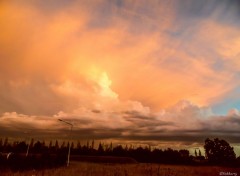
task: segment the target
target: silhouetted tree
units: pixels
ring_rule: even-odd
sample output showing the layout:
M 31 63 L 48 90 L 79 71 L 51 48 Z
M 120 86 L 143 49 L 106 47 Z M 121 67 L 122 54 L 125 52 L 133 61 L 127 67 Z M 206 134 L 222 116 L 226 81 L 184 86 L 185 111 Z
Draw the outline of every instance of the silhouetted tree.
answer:
M 97 152 L 98 152 L 99 155 L 103 155 L 104 153 L 104 149 L 102 144 L 101 143 L 100 141 L 98 148 Z
M 128 150 L 131 151 L 133 157 L 137 160 L 141 162 L 152 162 L 150 161 L 151 159 L 151 152 L 147 146 L 144 148 L 140 146 L 141 147 L 139 147 L 134 150 Z
M 125 156 L 125 151 L 122 146 L 123 145 L 119 145 L 115 147 L 114 146 L 112 153 L 113 151 L 113 155 L 118 156 Z
M 209 162 L 215 164 L 230 164 L 234 162 L 236 158 L 236 156 L 234 152 L 233 147 L 230 146 L 229 143 L 224 140 L 220 140 L 217 138 L 213 139 L 215 140 L 210 140 L 208 137 L 205 141 L 205 145 L 204 145 L 206 156 Z
M 43 139 L 42 146 L 43 147 L 47 146 L 45 145 L 45 141 Z
M 32 145 L 32 151 L 30 155 L 26 156 L 27 147 L 29 143 L 16 141 L 12 143 L 9 143 L 7 137 L 4 141 L 0 142 L 0 147 L 5 145 L 6 149 L 0 151 L 0 169 L 4 166 L 4 162 L 1 166 L 1 162 L 4 161 L 5 165 L 12 166 L 19 168 L 26 168 L 33 169 L 31 168 L 53 167 L 59 165 L 65 164 L 67 158 L 68 148 L 71 144 L 71 155 L 81 155 L 96 156 L 94 155 L 107 156 L 131 157 L 139 162 L 171 164 L 206 164 L 206 161 L 202 155 L 200 150 L 195 150 L 196 157 L 190 155 L 188 150 L 174 150 L 170 148 L 164 150 L 155 148 L 151 149 L 150 146 L 139 147 L 135 147 L 135 149 L 133 145 L 126 146 L 120 145 L 113 147 L 112 143 L 106 144 L 100 142 L 97 151 L 94 147 L 94 140 L 86 143 L 83 147 L 79 141 L 74 149 L 74 143 L 67 143 L 63 142 L 59 150 L 59 145 L 57 139 L 54 146 L 51 140 L 48 146 L 46 146 L 44 141 L 34 143 L 32 138 L 30 145 Z M 232 148 L 226 141 L 217 139 L 212 140 L 206 139 L 204 146 L 209 163 L 216 164 L 223 164 L 227 163 L 232 164 L 240 163 L 240 157 L 236 158 Z M 13 152 L 14 155 L 11 155 L 11 162 L 7 162 L 3 159 L 7 152 Z M 232 163 L 235 161 L 237 163 Z
M 111 141 L 109 148 L 111 152 L 113 150 L 113 146 Z
M 8 138 L 5 138 L 4 142 L 3 147 L 6 148 L 8 144 Z
M 87 147 L 89 150 L 89 141 L 87 141 Z
M 50 150 L 52 147 L 52 141 L 50 141 L 49 146 Z
M 29 145 L 30 145 L 29 148 L 33 148 L 34 144 L 34 139 L 32 138 Z
M 21 142 L 20 142 L 16 145 L 15 150 L 15 152 L 19 153 L 23 152 L 21 153 L 25 153 L 27 149 L 27 144 L 23 141 Z
M 34 153 L 41 153 L 43 148 L 43 146 L 41 142 L 39 141 L 37 141 L 34 145 L 32 150 L 33 150 Z
M 72 141 L 71 146 L 71 151 L 74 147 L 74 143 Z
M 55 150 L 58 150 L 59 148 L 58 140 L 56 140 L 55 145 Z
M 78 148 L 76 149 L 81 150 L 81 144 L 78 140 L 77 147 Z
M 181 157 L 188 158 L 189 156 L 189 151 L 184 149 L 182 150 L 179 151 L 179 152 L 181 156 Z
M 70 145 L 69 141 L 68 141 L 66 149 L 67 148 L 68 149 Z
M 240 166 L 240 156 L 236 158 L 237 166 Z
M 0 151 L 4 150 L 3 149 L 3 141 L 1 137 L 0 142 Z
M 65 147 L 65 142 L 64 140 L 61 146 L 61 149 L 64 149 Z
M 200 149 L 199 151 L 199 156 L 201 157 L 202 156 L 201 151 Z

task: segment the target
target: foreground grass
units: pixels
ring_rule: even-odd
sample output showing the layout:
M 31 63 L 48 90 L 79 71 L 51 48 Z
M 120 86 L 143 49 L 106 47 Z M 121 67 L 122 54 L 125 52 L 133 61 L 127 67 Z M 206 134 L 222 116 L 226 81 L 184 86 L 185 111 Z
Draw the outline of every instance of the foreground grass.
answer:
M 78 162 L 74 162 L 68 167 L 64 167 L 53 169 L 49 169 L 36 171 L 34 170 L 30 171 L 18 172 L 14 172 L 8 171 L 0 173 L 1 176 L 215 176 L 222 175 L 219 173 L 223 172 L 236 173 L 237 175 L 234 174 L 234 176 L 240 175 L 240 168 L 229 168 L 221 167 L 199 166 L 174 166 L 170 165 L 148 164 L 102 164 L 88 163 Z

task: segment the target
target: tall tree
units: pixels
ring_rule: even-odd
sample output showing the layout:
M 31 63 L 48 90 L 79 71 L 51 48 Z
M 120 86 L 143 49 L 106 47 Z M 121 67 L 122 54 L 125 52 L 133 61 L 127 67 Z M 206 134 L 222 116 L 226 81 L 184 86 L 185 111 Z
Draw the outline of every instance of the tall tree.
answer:
M 58 150 L 59 148 L 58 140 L 56 140 L 55 145 L 55 150 Z
M 213 139 L 215 140 L 210 140 L 208 137 L 205 141 L 205 145 L 204 145 L 206 156 L 208 160 L 210 163 L 219 164 L 225 164 L 229 163 L 229 164 L 234 162 L 236 158 L 236 154 L 234 152 L 233 147 L 230 146 L 229 143 L 224 140 L 220 140 L 217 138 Z
M 52 146 L 52 139 L 49 144 L 49 147 L 51 150 Z
M 3 146 L 4 148 L 7 147 L 8 143 L 8 138 L 5 138 L 5 140 Z
M 94 149 L 94 140 L 92 140 L 92 144 L 91 148 Z
M 199 156 L 201 157 L 202 156 L 201 151 L 200 149 L 199 151 Z
M 98 154 L 102 155 L 104 153 L 104 149 L 102 144 L 101 143 L 100 141 L 98 148 Z
M 77 149 L 81 149 L 81 144 L 79 140 L 77 144 Z
M 3 145 L 3 142 L 1 137 L 0 142 L 0 149 Z
M 87 141 L 87 149 L 89 149 L 89 141 Z
M 61 149 L 65 148 L 65 142 L 64 140 L 61 146 Z
M 32 138 L 29 145 L 29 148 L 32 148 L 34 145 L 34 139 Z
M 74 149 L 74 142 L 72 142 L 70 147 L 72 148 L 70 149 Z

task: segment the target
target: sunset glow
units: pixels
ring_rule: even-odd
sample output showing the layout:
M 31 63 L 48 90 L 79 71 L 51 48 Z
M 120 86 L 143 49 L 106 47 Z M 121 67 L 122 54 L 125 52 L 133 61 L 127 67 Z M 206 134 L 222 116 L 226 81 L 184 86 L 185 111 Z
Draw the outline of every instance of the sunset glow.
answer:
M 42 1 L 2 0 L 0 4 L 0 106 L 0 137 L 22 138 L 21 131 L 31 130 L 40 138 L 60 138 L 65 127 L 56 120 L 60 118 L 74 122 L 74 140 L 84 140 L 91 139 L 157 145 L 173 144 L 179 148 L 197 146 L 203 143 L 206 137 L 221 137 L 227 140 L 237 148 L 240 143 L 240 79 L 239 75 L 240 67 L 240 5 L 239 1 L 215 0 L 208 1 L 182 0 L 159 1 L 131 0 L 98 0 L 88 1 L 76 0 Z

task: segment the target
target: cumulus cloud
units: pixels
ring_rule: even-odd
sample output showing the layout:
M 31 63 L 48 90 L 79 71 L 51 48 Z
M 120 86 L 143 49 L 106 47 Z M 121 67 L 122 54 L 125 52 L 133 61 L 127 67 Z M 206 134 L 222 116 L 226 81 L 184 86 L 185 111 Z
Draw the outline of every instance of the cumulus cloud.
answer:
M 166 141 L 179 142 L 184 141 L 190 143 L 202 142 L 207 137 L 221 137 L 229 139 L 231 142 L 238 143 L 240 142 L 238 138 L 240 123 L 240 118 L 239 113 L 236 109 L 232 110 L 225 116 L 219 116 L 213 113 L 209 107 L 200 107 L 186 100 L 180 101 L 175 105 L 157 112 L 153 112 L 149 107 L 143 106 L 140 102 L 132 101 L 122 101 L 114 96 L 106 99 L 109 104 L 105 103 L 100 106 L 97 104 L 93 104 L 90 106 L 80 106 L 72 111 L 66 112 L 61 111 L 52 116 L 32 116 L 15 113 L 17 112 L 5 113 L 0 117 L 1 127 L 5 133 L 8 133 L 13 135 L 12 132 L 31 130 L 39 136 L 59 136 L 62 132 L 67 130 L 66 125 L 59 122 L 58 119 L 62 119 L 70 122 L 74 124 L 73 138 L 77 140 L 82 139 L 117 140 L 122 142 L 131 141 L 150 141 L 161 142 Z M 17 132 L 15 135 L 19 135 Z
M 22 2 L 18 1 L 1 1 L 0 6 L 0 25 L 2 26 L 0 36 L 0 99 L 0 125 L 5 133 L 23 128 L 42 130 L 47 134 L 49 128 L 56 132 L 66 129 L 56 121 L 60 118 L 74 122 L 75 139 L 79 136 L 102 138 L 111 138 L 129 140 L 178 140 L 199 141 L 208 136 L 222 135 L 236 142 L 239 126 L 239 113 L 237 109 L 229 111 L 226 115 L 221 116 L 213 112 L 210 107 L 230 96 L 232 91 L 239 86 L 239 74 L 240 63 L 238 58 L 240 51 L 239 24 L 236 19 L 238 9 L 232 4 L 214 1 L 210 3 L 195 2 L 186 0 L 182 5 L 175 1 L 155 1 L 151 2 L 143 1 L 108 1 L 100 0 L 88 2 L 63 0 L 44 3 L 37 1 Z M 226 18 L 222 18 L 225 7 L 231 7 L 232 11 L 227 13 Z

